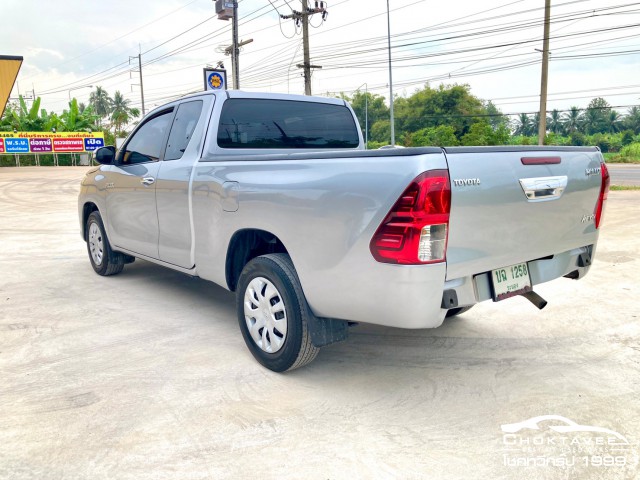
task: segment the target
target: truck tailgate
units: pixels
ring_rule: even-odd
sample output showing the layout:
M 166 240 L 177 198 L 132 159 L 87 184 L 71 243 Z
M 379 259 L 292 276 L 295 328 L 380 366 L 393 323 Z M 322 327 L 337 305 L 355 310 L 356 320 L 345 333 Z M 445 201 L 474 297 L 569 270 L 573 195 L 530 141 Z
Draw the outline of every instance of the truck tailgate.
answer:
M 544 257 L 576 248 L 596 243 L 598 234 L 593 218 L 602 180 L 600 169 L 602 156 L 597 149 L 580 147 L 540 147 L 536 148 L 518 147 L 462 147 L 446 149 L 452 192 L 447 254 L 447 280 L 454 279 Z

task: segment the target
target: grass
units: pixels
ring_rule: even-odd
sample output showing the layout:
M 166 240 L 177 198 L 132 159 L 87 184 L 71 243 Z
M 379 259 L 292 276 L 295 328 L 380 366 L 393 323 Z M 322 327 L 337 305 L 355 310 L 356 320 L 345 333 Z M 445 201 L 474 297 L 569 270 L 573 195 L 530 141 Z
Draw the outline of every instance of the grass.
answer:
M 633 143 L 623 147 L 619 153 L 605 153 L 604 157 L 607 162 L 614 163 L 623 163 L 640 164 L 640 143 Z
M 605 153 L 603 155 L 607 163 L 613 163 L 636 164 L 640 164 L 640 158 L 638 157 L 627 156 L 623 156 L 619 153 Z
M 640 191 L 640 186 L 636 186 L 616 185 L 611 185 L 609 190 L 616 191 L 626 191 L 630 190 L 635 191 Z

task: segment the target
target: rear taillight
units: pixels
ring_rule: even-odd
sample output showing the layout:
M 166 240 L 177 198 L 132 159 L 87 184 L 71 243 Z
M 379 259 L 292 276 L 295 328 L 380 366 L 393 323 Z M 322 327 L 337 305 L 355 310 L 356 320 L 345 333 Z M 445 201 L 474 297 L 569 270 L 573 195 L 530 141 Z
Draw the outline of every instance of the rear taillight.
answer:
M 596 230 L 600 226 L 602 219 L 604 211 L 605 202 L 607 199 L 610 183 L 610 176 L 606 164 L 602 163 L 601 166 L 601 173 L 602 181 L 599 195 L 595 213 L 595 224 Z
M 423 173 L 413 180 L 397 201 L 377 230 L 370 243 L 370 251 L 378 262 L 402 264 L 424 264 L 442 262 L 446 259 L 446 252 L 451 196 L 450 180 L 447 170 L 432 170 Z

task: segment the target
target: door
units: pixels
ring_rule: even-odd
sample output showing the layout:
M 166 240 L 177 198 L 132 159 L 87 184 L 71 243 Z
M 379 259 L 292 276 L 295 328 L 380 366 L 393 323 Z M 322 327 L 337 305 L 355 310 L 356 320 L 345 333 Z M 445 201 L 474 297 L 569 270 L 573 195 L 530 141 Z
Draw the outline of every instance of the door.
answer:
M 107 185 L 107 211 L 110 241 L 115 246 L 140 254 L 158 259 L 158 219 L 156 209 L 156 179 L 164 149 L 170 124 L 173 117 L 173 108 L 161 112 L 146 120 L 138 128 L 118 153 L 115 164 L 105 173 Z
M 191 215 L 189 202 L 191 173 L 195 163 L 199 157 L 199 148 L 202 139 L 206 114 L 202 111 L 208 112 L 210 108 L 203 108 L 205 102 L 209 105 L 210 100 L 206 98 L 181 103 L 178 107 L 169 134 L 166 151 L 160 165 L 156 186 L 156 192 L 159 235 L 159 258 L 163 261 L 185 268 L 191 268 L 194 264 L 191 253 L 192 237 Z

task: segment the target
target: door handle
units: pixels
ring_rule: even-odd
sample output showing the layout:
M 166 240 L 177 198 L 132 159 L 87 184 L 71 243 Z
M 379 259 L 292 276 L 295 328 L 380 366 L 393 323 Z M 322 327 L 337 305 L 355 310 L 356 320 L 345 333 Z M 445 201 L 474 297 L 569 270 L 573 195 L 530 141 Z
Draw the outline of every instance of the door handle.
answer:
M 556 176 L 554 177 L 541 177 L 518 179 L 527 198 L 531 202 L 553 200 L 561 197 L 568 184 L 568 176 Z
M 155 178 L 153 177 L 145 177 L 141 179 L 141 184 L 146 185 L 150 185 L 154 184 L 155 180 Z

